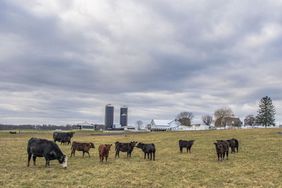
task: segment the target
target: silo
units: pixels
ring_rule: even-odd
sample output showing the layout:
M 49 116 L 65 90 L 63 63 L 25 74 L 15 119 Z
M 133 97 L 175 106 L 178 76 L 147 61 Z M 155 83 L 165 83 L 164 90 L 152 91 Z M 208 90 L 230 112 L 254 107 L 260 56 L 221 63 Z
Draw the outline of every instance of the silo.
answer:
M 109 105 L 106 105 L 105 110 L 105 128 L 108 129 L 113 129 L 114 115 L 114 106 L 111 105 L 111 104 L 107 104 Z
M 127 126 L 128 122 L 128 107 L 124 106 L 120 108 L 120 123 L 121 127 Z

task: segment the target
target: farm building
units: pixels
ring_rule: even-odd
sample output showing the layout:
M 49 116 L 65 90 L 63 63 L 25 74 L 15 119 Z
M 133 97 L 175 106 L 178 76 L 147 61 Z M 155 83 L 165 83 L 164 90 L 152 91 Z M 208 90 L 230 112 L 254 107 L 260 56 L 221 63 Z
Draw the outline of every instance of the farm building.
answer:
M 240 119 L 237 117 L 222 117 L 218 118 L 215 122 L 215 127 L 220 128 L 228 128 L 237 127 L 241 127 L 242 123 Z
M 86 122 L 80 123 L 77 124 L 77 128 L 80 130 L 94 130 L 94 125 L 89 123 L 85 121 Z
M 157 120 L 153 119 L 150 124 L 150 127 L 152 131 L 166 131 L 177 130 L 179 125 L 174 121 L 176 120 Z

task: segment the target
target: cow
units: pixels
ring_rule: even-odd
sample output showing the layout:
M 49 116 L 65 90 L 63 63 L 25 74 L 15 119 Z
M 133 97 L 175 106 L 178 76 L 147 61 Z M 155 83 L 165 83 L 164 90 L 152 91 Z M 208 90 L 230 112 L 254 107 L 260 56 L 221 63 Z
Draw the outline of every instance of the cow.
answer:
M 107 161 L 110 149 L 112 145 L 113 144 L 100 144 L 98 149 L 99 153 L 100 162 L 104 162 L 103 161 L 105 157 L 106 163 Z
M 179 144 L 180 152 L 182 153 L 183 148 L 186 148 L 187 150 L 187 154 L 188 152 L 188 150 L 190 154 L 191 152 L 191 148 L 194 142 L 194 140 L 188 140 L 190 141 L 184 140 L 179 140 Z
M 146 159 L 146 155 L 148 159 L 153 160 L 151 159 L 155 160 L 156 147 L 155 146 L 153 143 L 147 144 L 140 142 L 139 142 L 136 147 L 140 149 L 144 152 L 144 159 Z
M 231 153 L 235 153 L 235 144 L 236 146 L 235 140 L 231 139 L 225 141 L 229 142 L 228 143 L 231 150 Z
M 94 144 L 91 142 L 87 143 L 77 142 L 74 141 L 72 144 L 71 149 L 71 158 L 73 154 L 73 156 L 75 156 L 75 152 L 76 150 L 78 151 L 82 151 L 83 155 L 84 158 L 84 154 L 87 153 L 89 157 L 90 157 L 90 156 L 89 152 L 90 148 L 95 148 Z
M 28 161 L 27 165 L 29 168 L 30 164 L 31 157 L 33 157 L 33 164 L 36 165 L 36 157 L 44 157 L 46 161 L 45 166 L 45 167 L 50 166 L 50 161 L 53 160 L 58 160 L 59 163 L 65 168 L 67 168 L 67 159 L 66 155 L 64 155 L 60 149 L 57 144 L 52 141 L 44 139 L 36 138 L 30 138 L 27 145 Z
M 239 141 L 237 139 L 233 138 L 230 140 L 234 140 L 235 144 L 235 148 L 238 154 L 239 146 Z
M 225 155 L 227 160 L 228 160 L 229 146 L 228 142 L 224 140 L 217 140 L 217 142 L 213 144 L 215 144 L 215 145 L 218 158 L 218 162 L 220 160 L 222 161 L 223 159 L 224 161 Z
M 131 154 L 137 142 L 133 141 L 128 143 L 115 142 L 115 149 L 116 153 L 115 154 L 115 158 L 118 157 L 119 157 L 119 153 L 120 151 L 123 152 L 127 152 L 127 157 L 131 157 Z
M 53 135 L 54 142 L 58 141 L 62 143 L 60 144 L 65 143 L 70 144 L 71 142 L 71 138 L 73 137 L 74 133 L 75 132 L 54 132 Z

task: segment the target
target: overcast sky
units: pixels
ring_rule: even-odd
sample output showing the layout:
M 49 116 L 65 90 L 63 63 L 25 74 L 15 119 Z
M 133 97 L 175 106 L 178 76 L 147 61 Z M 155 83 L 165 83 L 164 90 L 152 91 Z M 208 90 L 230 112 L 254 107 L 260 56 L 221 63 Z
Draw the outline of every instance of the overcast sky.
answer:
M 282 124 L 282 0 L 246 0 L 242 1 L 206 0 L 104 0 L 0 0 L 0 123 L 18 124 L 33 123 L 63 124 L 87 121 L 91 123 L 103 123 L 105 107 L 109 103 L 115 106 L 116 122 L 118 123 L 119 108 L 125 104 L 129 109 L 129 122 L 134 124 L 137 120 L 164 119 L 173 119 L 180 111 L 189 111 L 194 113 L 196 122 L 204 114 L 213 114 L 216 109 L 227 106 L 231 108 L 237 116 L 243 119 L 248 114 L 257 114 L 259 100 L 266 95 L 271 97 L 276 108 L 276 120 Z

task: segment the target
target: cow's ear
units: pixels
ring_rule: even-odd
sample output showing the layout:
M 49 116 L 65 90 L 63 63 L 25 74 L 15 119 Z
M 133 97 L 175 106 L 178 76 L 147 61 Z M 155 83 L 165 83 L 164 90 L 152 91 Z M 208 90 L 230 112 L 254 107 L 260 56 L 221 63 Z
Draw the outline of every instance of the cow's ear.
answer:
M 217 145 L 217 143 L 214 143 L 214 145 Z

